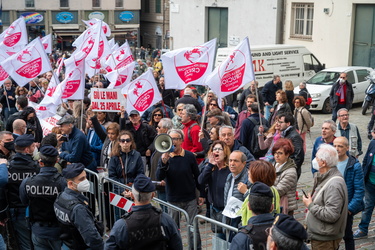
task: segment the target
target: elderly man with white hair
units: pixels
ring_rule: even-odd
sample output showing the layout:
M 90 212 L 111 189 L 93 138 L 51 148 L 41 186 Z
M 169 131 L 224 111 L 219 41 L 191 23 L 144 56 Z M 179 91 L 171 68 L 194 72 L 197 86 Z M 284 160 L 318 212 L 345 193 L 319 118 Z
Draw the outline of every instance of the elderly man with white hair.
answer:
M 316 159 L 319 166 L 318 172 L 314 174 L 314 184 L 312 192 L 306 197 L 303 197 L 303 201 L 308 210 L 306 218 L 307 230 L 311 244 L 312 249 L 333 249 L 331 250 L 337 249 L 345 233 L 346 223 L 348 211 L 348 195 L 345 181 L 337 167 L 338 161 L 338 154 L 336 149 L 332 146 L 328 144 L 321 144 L 316 155 Z

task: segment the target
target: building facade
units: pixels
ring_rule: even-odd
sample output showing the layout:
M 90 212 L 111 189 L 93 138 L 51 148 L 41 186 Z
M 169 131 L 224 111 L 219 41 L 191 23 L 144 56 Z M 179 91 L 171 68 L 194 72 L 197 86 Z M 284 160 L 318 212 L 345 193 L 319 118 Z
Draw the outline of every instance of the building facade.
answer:
M 43 36 L 49 34 L 53 34 L 55 46 L 63 50 L 71 48 L 71 43 L 86 29 L 85 24 L 80 20 L 88 20 L 92 18 L 97 18 L 106 22 L 110 26 L 112 33 L 111 37 L 114 37 L 116 42 L 123 43 L 127 39 L 130 45 L 135 47 L 139 46 L 140 12 L 141 7 L 140 0 L 112 0 L 108 1 L 100 0 L 82 0 L 78 1 L 68 0 L 16 0 L 12 1 L 3 1 L 2 6 L 3 9 L 1 18 L 2 22 L 2 29 L 6 28 L 22 14 L 25 18 L 30 41 L 37 36 Z
M 147 48 L 168 49 L 170 48 L 169 37 L 170 37 L 169 33 L 169 12 L 170 14 L 169 5 L 170 0 L 142 0 L 141 2 L 140 33 L 141 45 Z
M 346 66 L 364 66 L 375 67 L 375 2 L 371 0 L 326 1 L 286 0 L 285 5 L 285 29 L 284 42 L 287 44 L 293 44 L 304 45 L 318 57 L 327 67 Z
M 170 40 L 172 50 L 183 47 L 199 45 L 213 38 L 218 38 L 218 47 L 228 47 L 235 46 L 248 35 L 251 45 L 273 44 L 282 43 L 283 33 L 283 1 L 275 0 L 260 1 L 238 0 L 191 0 L 187 1 L 181 0 L 172 0 L 170 3 L 170 18 L 171 36 Z

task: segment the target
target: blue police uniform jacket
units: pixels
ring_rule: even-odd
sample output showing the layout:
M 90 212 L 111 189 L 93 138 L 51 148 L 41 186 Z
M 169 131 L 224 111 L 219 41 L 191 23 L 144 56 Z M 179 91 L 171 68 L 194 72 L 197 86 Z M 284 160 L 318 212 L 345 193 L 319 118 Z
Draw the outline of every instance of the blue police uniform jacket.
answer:
M 114 225 L 111 231 L 109 239 L 105 242 L 105 249 L 111 250 L 112 249 L 127 249 L 127 246 L 129 238 L 128 234 L 127 225 L 124 219 L 119 219 Z M 166 235 L 168 248 L 166 249 L 175 250 L 183 250 L 181 237 L 177 226 L 173 220 L 170 216 L 163 212 L 161 215 L 161 225 Z M 136 213 L 143 210 L 149 209 L 153 206 L 150 204 L 145 205 L 132 206 L 132 212 Z
M 55 213 L 58 219 L 58 221 L 64 225 L 71 225 L 77 229 L 85 243 L 90 249 L 97 250 L 102 250 L 104 246 L 103 240 L 96 228 L 93 215 L 90 210 L 88 206 L 83 204 L 88 204 L 88 199 L 79 192 L 77 192 L 66 187 L 64 191 L 59 195 L 54 204 Z M 78 201 L 79 203 L 70 210 L 65 209 L 63 204 L 60 203 L 60 199 L 73 202 Z
M 32 223 L 32 232 L 38 237 L 47 239 L 58 240 L 60 235 L 60 229 L 54 211 L 53 204 L 58 194 L 63 191 L 66 186 L 66 180 L 58 172 L 56 168 L 52 167 L 42 167 L 39 174 L 33 177 L 25 179 L 21 183 L 19 192 L 21 201 L 25 205 L 29 205 L 30 212 L 30 216 Z

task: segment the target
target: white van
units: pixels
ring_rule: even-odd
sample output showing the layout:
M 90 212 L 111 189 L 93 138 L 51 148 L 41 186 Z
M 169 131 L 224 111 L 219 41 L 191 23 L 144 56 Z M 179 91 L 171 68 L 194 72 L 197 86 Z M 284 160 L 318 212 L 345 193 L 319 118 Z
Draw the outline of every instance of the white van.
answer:
M 309 79 L 319 71 L 325 68 L 325 65 L 320 63 L 314 55 L 304 46 L 292 45 L 263 45 L 261 46 L 251 46 L 251 50 L 255 75 L 260 87 L 264 86 L 265 83 L 273 79 L 273 75 L 280 75 L 282 81 L 291 80 L 296 87 L 301 82 Z M 234 49 L 234 48 L 218 48 L 217 53 L 215 64 L 216 67 L 230 55 Z

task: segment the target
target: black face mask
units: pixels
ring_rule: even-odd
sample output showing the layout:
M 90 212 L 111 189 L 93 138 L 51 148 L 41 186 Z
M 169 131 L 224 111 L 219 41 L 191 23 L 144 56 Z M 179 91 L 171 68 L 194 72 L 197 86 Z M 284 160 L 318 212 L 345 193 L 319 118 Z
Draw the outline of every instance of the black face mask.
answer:
M 10 151 L 14 151 L 14 141 L 10 141 L 12 142 L 5 142 L 4 144 L 4 148 L 5 148 Z

